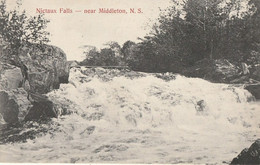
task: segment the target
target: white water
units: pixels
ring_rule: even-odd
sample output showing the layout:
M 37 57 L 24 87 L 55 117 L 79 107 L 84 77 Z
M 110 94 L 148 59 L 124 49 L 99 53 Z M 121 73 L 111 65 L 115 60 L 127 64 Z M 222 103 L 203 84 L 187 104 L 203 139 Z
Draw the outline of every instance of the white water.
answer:
M 243 148 L 247 147 L 260 136 L 259 126 L 260 104 L 255 102 L 247 102 L 251 97 L 250 93 L 243 89 L 229 86 L 225 84 L 214 84 L 201 79 L 193 78 L 188 78 L 178 75 L 167 74 L 159 76 L 173 79 L 165 81 L 154 74 L 147 74 L 115 70 L 72 68 L 70 76 L 70 83 L 61 85 L 60 89 L 48 94 L 52 101 L 59 105 L 60 113 L 66 113 L 48 124 L 40 126 L 49 129 L 48 133 L 40 136 L 33 140 L 29 140 L 25 143 L 19 143 L 0 145 L 0 162 L 81 162 L 88 163 L 92 162 L 99 163 L 219 163 L 230 162 Z

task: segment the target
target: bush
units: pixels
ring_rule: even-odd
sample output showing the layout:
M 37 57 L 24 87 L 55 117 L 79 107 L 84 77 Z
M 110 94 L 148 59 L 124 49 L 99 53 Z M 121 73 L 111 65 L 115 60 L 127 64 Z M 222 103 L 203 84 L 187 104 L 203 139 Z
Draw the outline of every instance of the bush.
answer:
M 16 9 L 9 11 L 7 11 L 6 6 L 6 2 L 5 0 L 1 0 L 0 5 L 0 39 L 5 43 L 8 45 L 8 49 L 9 53 L 7 54 L 15 55 L 17 58 L 19 50 L 22 46 L 27 46 L 33 44 L 42 45 L 45 43 L 49 42 L 48 36 L 50 34 L 45 30 L 49 21 L 44 18 L 43 15 L 33 16 L 35 17 L 29 17 L 27 16 L 25 11 L 20 12 L 20 11 Z M 21 5 L 17 3 L 17 8 Z

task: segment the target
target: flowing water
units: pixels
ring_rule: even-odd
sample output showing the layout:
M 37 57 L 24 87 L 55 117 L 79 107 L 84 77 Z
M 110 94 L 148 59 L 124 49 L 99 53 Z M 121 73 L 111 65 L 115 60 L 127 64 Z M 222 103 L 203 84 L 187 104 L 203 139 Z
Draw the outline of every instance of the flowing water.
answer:
M 225 84 L 216 84 L 197 78 L 187 78 L 180 75 L 168 74 L 149 74 L 130 71 L 113 69 L 107 70 L 99 68 L 91 69 L 82 68 L 71 68 L 69 84 L 62 84 L 60 89 L 48 93 L 48 97 L 56 104 L 60 114 L 58 118 L 43 122 L 27 122 L 21 127 L 4 128 L 10 132 L 4 135 L 5 142 L 0 145 L 0 162 L 56 162 L 113 163 L 229 163 L 244 147 L 249 147 L 252 142 L 260 137 L 259 126 L 260 104 L 252 101 L 252 95 L 241 87 L 235 87 Z

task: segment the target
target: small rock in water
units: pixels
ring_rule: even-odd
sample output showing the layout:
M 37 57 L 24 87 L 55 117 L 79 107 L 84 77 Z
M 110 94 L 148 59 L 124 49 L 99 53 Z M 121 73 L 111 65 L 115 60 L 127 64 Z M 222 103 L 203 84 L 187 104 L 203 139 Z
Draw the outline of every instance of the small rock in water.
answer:
M 199 100 L 201 101 L 198 101 L 196 106 L 195 107 L 198 113 L 201 114 L 201 113 L 205 114 L 207 110 L 207 106 L 204 100 Z
M 79 134 L 82 134 L 80 135 L 85 134 L 89 135 L 93 133 L 95 129 L 95 126 L 90 126 L 88 127 L 84 130 L 84 131 Z

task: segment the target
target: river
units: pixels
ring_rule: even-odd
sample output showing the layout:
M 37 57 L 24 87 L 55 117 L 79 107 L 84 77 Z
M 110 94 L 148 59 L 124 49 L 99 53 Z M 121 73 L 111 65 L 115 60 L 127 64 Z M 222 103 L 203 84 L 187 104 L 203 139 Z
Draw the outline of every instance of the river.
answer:
M 250 93 L 242 88 L 226 84 L 216 84 L 197 78 L 187 78 L 183 76 L 169 73 L 163 74 L 150 74 L 123 70 L 81 67 L 71 69 L 69 84 L 62 84 L 60 88 L 47 94 L 50 99 L 56 104 L 59 111 L 59 117 L 48 121 L 38 122 L 28 122 L 20 126 L 1 126 L 0 162 L 7 162 L 76 163 L 178 163 L 229 163 L 243 149 L 260 137 L 260 119 L 260 102 L 254 102 Z

